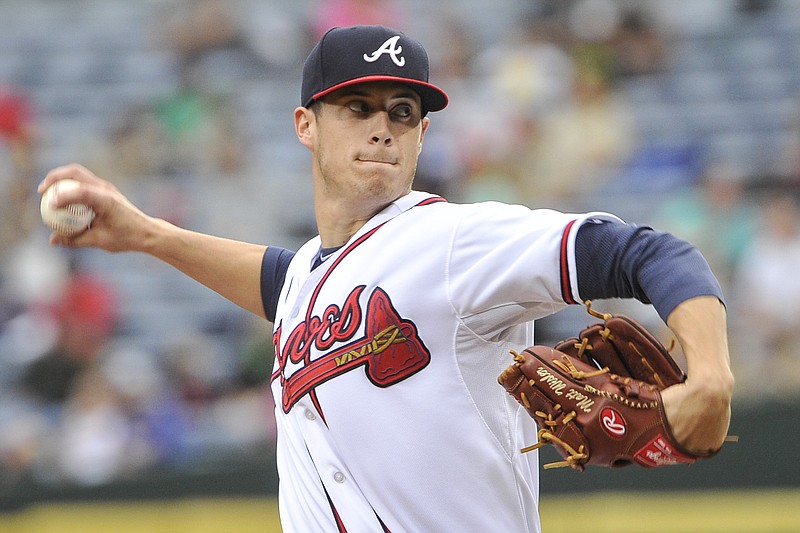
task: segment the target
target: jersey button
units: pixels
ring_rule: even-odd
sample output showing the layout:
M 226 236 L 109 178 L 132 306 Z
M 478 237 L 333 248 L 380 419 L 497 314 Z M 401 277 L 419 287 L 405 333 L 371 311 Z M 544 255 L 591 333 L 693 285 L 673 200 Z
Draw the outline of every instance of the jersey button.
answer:
M 343 483 L 345 480 L 345 475 L 341 472 L 336 472 L 333 477 L 336 482 L 339 483 Z
M 305 414 L 305 416 L 307 419 L 312 421 L 316 419 L 316 416 L 312 410 L 308 409 L 306 409 Z

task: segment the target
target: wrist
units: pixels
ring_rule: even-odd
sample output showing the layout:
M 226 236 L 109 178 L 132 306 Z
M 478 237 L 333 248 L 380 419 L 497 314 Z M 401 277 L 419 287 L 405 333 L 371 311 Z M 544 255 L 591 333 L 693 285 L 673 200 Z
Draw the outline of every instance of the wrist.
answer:
M 715 405 L 729 405 L 732 397 L 735 381 L 731 372 L 727 369 L 721 369 L 715 372 L 705 372 L 700 375 L 690 373 L 687 377 L 685 384 L 692 394 L 696 395 L 708 402 L 710 406 Z
M 142 225 L 141 238 L 135 240 L 138 249 L 136 251 L 145 253 L 159 259 L 163 259 L 167 253 L 171 253 L 171 249 L 174 244 L 172 236 L 181 229 L 166 221 L 158 218 L 148 217 L 146 223 Z

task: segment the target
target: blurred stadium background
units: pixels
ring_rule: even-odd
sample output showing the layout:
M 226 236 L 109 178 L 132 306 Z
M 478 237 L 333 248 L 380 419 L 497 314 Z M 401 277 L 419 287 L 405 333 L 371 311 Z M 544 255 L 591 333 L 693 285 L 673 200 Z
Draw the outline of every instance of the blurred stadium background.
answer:
M 684 469 L 542 473 L 544 530 L 569 531 L 562 518 L 585 512 L 593 531 L 634 531 L 620 516 L 642 517 L 652 531 L 800 531 L 800 469 L 793 429 L 800 397 L 800 354 L 795 335 L 800 319 L 800 6 L 794 0 L 436 0 L 0 0 L 0 269 L 0 531 L 275 531 L 274 428 L 267 382 L 272 362 L 271 325 L 257 320 L 165 266 L 136 255 L 50 249 L 38 215 L 37 182 L 54 166 L 79 161 L 112 181 L 146 211 L 190 228 L 245 240 L 295 247 L 314 233 L 306 153 L 294 138 L 290 112 L 298 104 L 301 63 L 321 30 L 334 25 L 374 21 L 401 28 L 425 42 L 432 56 L 432 78 L 451 94 L 451 107 L 434 116 L 420 164 L 418 186 L 457 201 L 496 199 L 564 210 L 609 210 L 631 221 L 671 231 L 699 245 L 717 271 L 729 297 L 733 365 L 738 379 L 731 432 L 741 438 L 713 460 Z M 537 324 L 540 343 L 558 340 L 588 320 L 576 307 Z M 659 323 L 649 307 L 606 301 L 607 309 L 628 311 L 655 328 Z

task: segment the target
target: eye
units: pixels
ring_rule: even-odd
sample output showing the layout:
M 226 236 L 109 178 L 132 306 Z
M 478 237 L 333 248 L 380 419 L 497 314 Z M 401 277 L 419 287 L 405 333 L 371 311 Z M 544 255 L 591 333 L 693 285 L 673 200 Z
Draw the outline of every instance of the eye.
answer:
M 368 113 L 371 111 L 369 105 L 365 102 L 361 100 L 353 100 L 347 104 L 347 108 L 352 111 L 360 114 L 364 113 Z
M 413 108 L 408 104 L 401 104 L 396 106 L 392 110 L 392 114 L 399 118 L 408 118 L 412 116 L 413 112 Z

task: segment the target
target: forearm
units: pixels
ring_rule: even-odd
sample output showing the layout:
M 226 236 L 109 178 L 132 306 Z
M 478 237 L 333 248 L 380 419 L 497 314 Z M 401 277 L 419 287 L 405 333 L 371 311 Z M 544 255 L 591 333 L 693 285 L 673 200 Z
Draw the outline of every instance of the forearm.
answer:
M 195 232 L 177 227 L 163 220 L 157 220 L 148 231 L 142 242 L 141 251 L 167 263 L 241 307 L 259 316 L 264 317 L 264 308 L 261 300 L 260 283 L 260 272 L 265 246 L 236 241 Z
M 682 346 L 688 364 L 686 382 L 665 389 L 662 393 L 666 415 L 677 440 L 691 450 L 706 453 L 718 450 L 726 437 L 731 417 L 731 403 L 734 381 L 730 368 L 726 327 L 726 309 L 716 297 L 697 297 L 679 304 L 669 316 L 666 322 Z
M 727 336 L 727 322 L 725 306 L 715 297 L 705 296 L 690 299 L 678 305 L 667 319 L 667 324 L 676 336 L 683 349 L 687 362 L 687 374 L 689 379 L 700 381 L 729 395 L 733 387 L 733 377 L 731 372 Z

